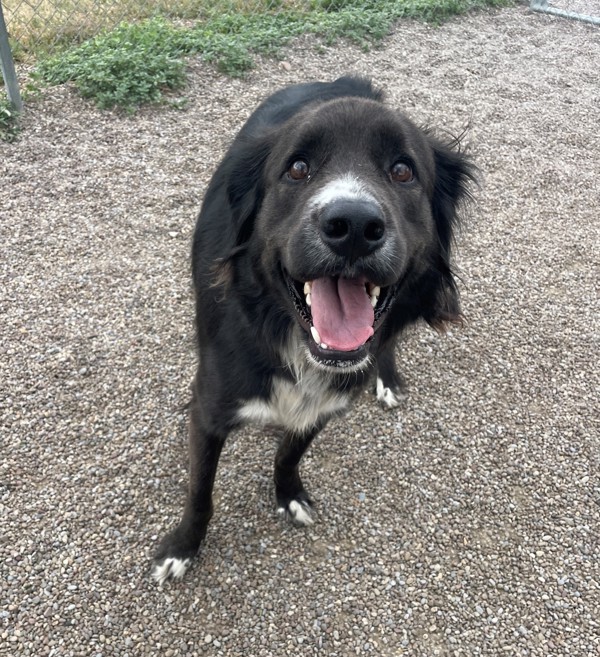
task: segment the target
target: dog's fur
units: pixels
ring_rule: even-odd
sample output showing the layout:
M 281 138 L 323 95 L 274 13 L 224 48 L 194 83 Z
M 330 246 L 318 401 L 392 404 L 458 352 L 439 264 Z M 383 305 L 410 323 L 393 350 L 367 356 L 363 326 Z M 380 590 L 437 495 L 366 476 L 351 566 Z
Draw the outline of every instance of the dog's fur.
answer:
M 396 406 L 402 383 L 394 364 L 395 337 L 406 326 L 422 318 L 436 329 L 461 318 L 451 263 L 451 244 L 459 209 L 473 177 L 473 167 L 455 142 L 444 143 L 382 103 L 382 95 L 366 80 L 348 77 L 329 83 L 300 84 L 279 91 L 262 103 L 243 127 L 218 168 L 208 188 L 196 227 L 192 254 L 199 360 L 190 413 L 190 469 L 189 494 L 180 525 L 164 538 L 156 556 L 154 575 L 158 581 L 182 577 L 198 550 L 212 514 L 212 491 L 220 452 L 230 430 L 247 422 L 279 425 L 284 429 L 275 460 L 275 493 L 279 511 L 298 524 L 312 523 L 312 507 L 299 475 L 299 461 L 310 443 L 330 419 L 344 413 L 375 372 L 377 396 L 385 406 Z

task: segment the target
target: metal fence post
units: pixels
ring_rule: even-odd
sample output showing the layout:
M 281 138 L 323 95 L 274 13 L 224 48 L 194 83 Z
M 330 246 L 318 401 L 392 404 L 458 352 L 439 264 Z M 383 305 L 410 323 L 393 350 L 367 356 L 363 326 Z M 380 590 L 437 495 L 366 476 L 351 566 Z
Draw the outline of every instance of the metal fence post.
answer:
M 8 33 L 3 13 L 1 0 L 0 1 L 0 66 L 7 91 L 8 99 L 16 112 L 21 113 L 23 106 L 11 51 L 8 38 Z
M 559 7 L 551 6 L 548 0 L 530 0 L 530 8 L 531 10 L 564 18 L 568 18 L 585 22 L 595 25 L 600 25 L 600 17 L 598 16 L 585 14 L 579 12 L 571 11 Z

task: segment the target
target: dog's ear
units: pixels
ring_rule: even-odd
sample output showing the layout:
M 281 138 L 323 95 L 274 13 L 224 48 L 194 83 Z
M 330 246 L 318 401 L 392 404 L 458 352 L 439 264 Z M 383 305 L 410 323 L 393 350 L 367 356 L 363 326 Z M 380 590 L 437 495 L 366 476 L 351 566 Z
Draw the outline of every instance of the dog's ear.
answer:
M 455 232 L 458 226 L 460 210 L 471 198 L 470 187 L 476 180 L 476 170 L 470 159 L 461 151 L 459 139 L 454 139 L 449 143 L 445 143 L 429 135 L 435 158 L 435 177 L 432 202 L 432 209 L 439 240 L 436 267 L 439 279 L 434 286 L 435 290 L 425 314 L 426 321 L 434 328 L 443 331 L 448 323 L 462 323 L 462 318 L 458 292 L 455 279 L 451 267 L 451 253 Z
M 237 249 L 244 246 L 248 241 L 253 231 L 255 219 L 263 200 L 264 194 L 264 169 L 266 161 L 271 149 L 271 140 L 266 136 L 259 138 L 246 139 L 235 145 L 237 151 L 230 170 L 227 185 L 227 195 L 236 232 L 236 239 L 233 248 Z
M 224 233 L 229 234 L 228 254 L 216 261 L 213 270 L 213 285 L 227 287 L 233 278 L 235 261 L 246 252 L 254 227 L 256 216 L 260 209 L 264 195 L 264 167 L 271 148 L 271 140 L 266 137 L 261 138 L 242 136 L 238 136 L 231 147 L 227 161 L 227 167 L 222 173 L 229 210 L 230 225 L 223 225 Z

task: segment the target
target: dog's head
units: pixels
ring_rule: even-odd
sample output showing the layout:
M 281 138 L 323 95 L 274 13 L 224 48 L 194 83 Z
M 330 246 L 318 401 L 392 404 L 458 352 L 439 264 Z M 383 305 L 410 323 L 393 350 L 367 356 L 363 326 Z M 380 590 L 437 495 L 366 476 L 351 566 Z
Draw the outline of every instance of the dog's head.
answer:
M 450 248 L 459 205 L 466 195 L 473 168 L 455 144 L 446 145 L 373 98 L 344 97 L 300 106 L 290 118 L 277 125 L 264 125 L 238 142 L 236 164 L 229 177 L 228 195 L 236 225 L 236 250 L 246 252 L 259 279 L 302 328 L 309 360 L 320 367 L 338 372 L 363 368 L 384 333 L 387 337 L 407 323 L 421 317 L 436 327 L 460 317 L 459 305 L 450 265 Z

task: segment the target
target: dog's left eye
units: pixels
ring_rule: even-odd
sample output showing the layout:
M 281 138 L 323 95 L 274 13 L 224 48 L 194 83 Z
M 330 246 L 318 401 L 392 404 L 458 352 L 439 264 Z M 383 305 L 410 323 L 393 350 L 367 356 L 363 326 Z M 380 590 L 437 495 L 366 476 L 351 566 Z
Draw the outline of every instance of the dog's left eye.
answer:
M 293 180 L 299 181 L 308 178 L 309 172 L 309 166 L 307 162 L 303 159 L 299 159 L 292 163 L 288 170 L 288 176 Z
M 414 176 L 413 170 L 411 166 L 405 162 L 400 161 L 393 164 L 390 170 L 390 176 L 393 182 L 407 183 L 412 181 Z

